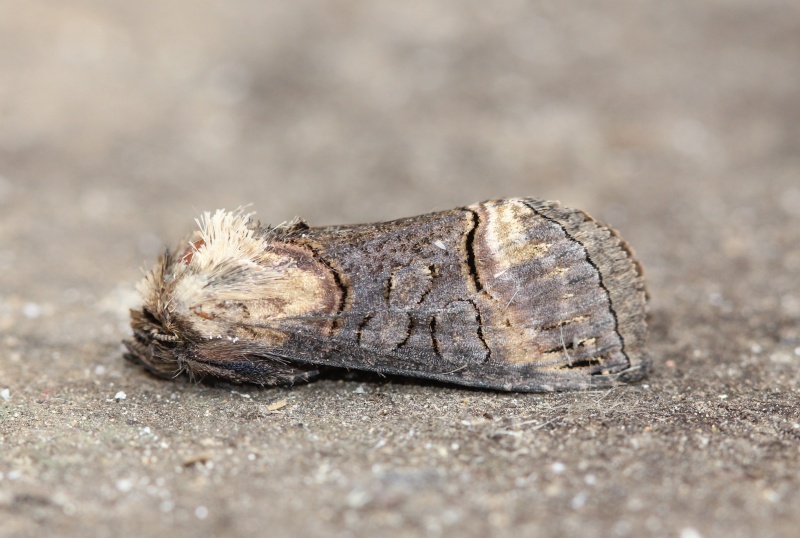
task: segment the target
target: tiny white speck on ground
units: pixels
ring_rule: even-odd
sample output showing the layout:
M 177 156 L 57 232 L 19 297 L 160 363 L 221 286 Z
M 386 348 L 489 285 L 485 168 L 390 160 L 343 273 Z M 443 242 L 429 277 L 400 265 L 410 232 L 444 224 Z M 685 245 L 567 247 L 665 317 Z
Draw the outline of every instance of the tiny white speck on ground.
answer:
M 566 470 L 566 466 L 562 463 L 560 462 L 556 462 L 551 465 L 552 472 L 557 473 L 561 473 Z
M 7 402 L 10 398 L 10 389 L 8 388 L 3 388 L 0 392 L 0 398 Z
M 270 412 L 278 410 L 286 406 L 287 404 L 287 400 L 283 399 L 275 402 L 267 406 L 267 411 L 271 411 Z
M 29 319 L 35 319 L 41 316 L 42 311 L 40 306 L 38 304 L 31 302 L 24 304 L 22 311 L 24 316 Z
M 362 508 L 371 501 L 371 497 L 369 493 L 361 489 L 355 489 L 348 494 L 346 500 L 348 505 L 352 508 Z
M 442 250 L 447 250 L 447 248 L 445 244 L 440 240 L 437 240 L 433 242 L 435 246 Z
M 116 393 L 114 397 L 115 400 L 120 401 L 125 400 L 127 397 L 126 393 L 122 391 L 120 391 Z
M 792 362 L 792 357 L 788 352 L 782 351 L 778 351 L 771 354 L 769 358 L 773 363 L 782 364 L 788 364 Z
M 572 499 L 570 504 L 573 509 L 577 510 L 581 508 L 585 505 L 586 501 L 588 498 L 588 494 L 586 491 L 582 491 L 575 495 Z
M 198 506 L 195 510 L 195 517 L 202 520 L 207 518 L 208 516 L 208 511 L 207 507 L 200 505 L 202 506 Z
M 681 530 L 680 534 L 680 538 L 702 538 L 702 534 L 692 527 L 688 527 Z

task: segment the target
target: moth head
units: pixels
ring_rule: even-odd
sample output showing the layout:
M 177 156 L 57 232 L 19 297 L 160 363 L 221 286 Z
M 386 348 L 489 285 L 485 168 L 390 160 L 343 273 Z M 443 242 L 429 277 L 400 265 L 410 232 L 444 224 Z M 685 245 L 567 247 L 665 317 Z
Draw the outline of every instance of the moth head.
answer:
M 213 352 L 213 362 L 248 359 L 252 349 L 268 349 L 280 346 L 286 337 L 284 324 L 292 320 L 328 309 L 331 298 L 327 290 L 335 286 L 328 267 L 314 260 L 313 251 L 288 239 L 307 228 L 299 220 L 276 227 L 261 227 L 244 212 L 218 210 L 214 214 L 207 212 L 197 220 L 198 230 L 185 242 L 174 250 L 166 252 L 138 285 L 142 301 L 141 309 L 132 311 L 133 340 L 126 343 L 129 358 L 156 374 L 166 377 L 203 370 L 203 361 Z

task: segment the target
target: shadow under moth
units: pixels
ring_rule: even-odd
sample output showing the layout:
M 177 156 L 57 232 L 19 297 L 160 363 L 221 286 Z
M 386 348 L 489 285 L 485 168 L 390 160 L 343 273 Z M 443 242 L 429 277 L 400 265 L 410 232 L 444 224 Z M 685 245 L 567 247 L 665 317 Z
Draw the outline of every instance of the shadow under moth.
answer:
M 462 385 L 512 391 L 554 391 L 605 387 L 642 378 L 648 366 L 645 287 L 640 266 L 618 233 L 580 211 L 564 208 L 554 202 L 518 198 L 497 200 L 390 222 L 346 226 L 310 227 L 299 218 L 276 227 L 262 226 L 240 211 L 205 213 L 198 221 L 199 229 L 188 242 L 174 251 L 167 251 L 139 285 L 143 307 L 132 312 L 133 340 L 126 342 L 126 357 L 162 377 L 216 378 L 233 382 L 265 385 L 290 384 L 307 380 L 332 367 L 424 378 Z

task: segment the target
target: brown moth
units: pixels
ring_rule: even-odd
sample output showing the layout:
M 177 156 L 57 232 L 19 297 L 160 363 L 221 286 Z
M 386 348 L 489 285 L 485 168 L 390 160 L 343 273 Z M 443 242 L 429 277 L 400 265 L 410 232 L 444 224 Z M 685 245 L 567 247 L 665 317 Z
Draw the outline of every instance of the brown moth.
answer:
M 328 366 L 423 378 L 483 388 L 518 391 L 546 391 L 597 388 L 640 379 L 648 368 L 645 288 L 641 268 L 625 242 L 612 230 L 580 211 L 560 207 L 559 203 L 525 199 L 502 199 L 390 222 L 347 226 L 310 227 L 298 219 L 276 227 L 262 226 L 240 212 L 205 213 L 188 245 L 166 253 L 139 286 L 144 306 L 132 314 L 133 340 L 126 342 L 129 358 L 153 373 L 168 378 L 184 373 L 195 379 L 207 377 L 264 385 L 289 384 L 310 379 Z

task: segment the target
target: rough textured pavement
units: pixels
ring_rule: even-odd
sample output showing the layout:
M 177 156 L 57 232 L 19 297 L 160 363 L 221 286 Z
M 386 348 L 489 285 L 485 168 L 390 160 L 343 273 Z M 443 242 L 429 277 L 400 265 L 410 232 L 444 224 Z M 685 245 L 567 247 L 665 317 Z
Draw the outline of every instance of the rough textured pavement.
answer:
M 164 2 L 6 0 L 0 4 L 0 536 L 459 536 L 796 536 L 800 520 L 800 7 L 794 0 L 561 2 L 496 1 Z M 612 223 L 634 245 L 646 269 L 651 295 L 653 374 L 642 384 L 601 392 L 536 395 L 487 392 L 402 380 L 352 375 L 288 389 L 197 385 L 156 380 L 121 360 L 120 341 L 129 334 L 127 310 L 138 301 L 132 288 L 163 247 L 188 233 L 201 210 L 250 204 L 262 220 L 275 223 L 300 215 L 316 225 L 396 218 L 502 196 L 532 196 L 558 200 Z

